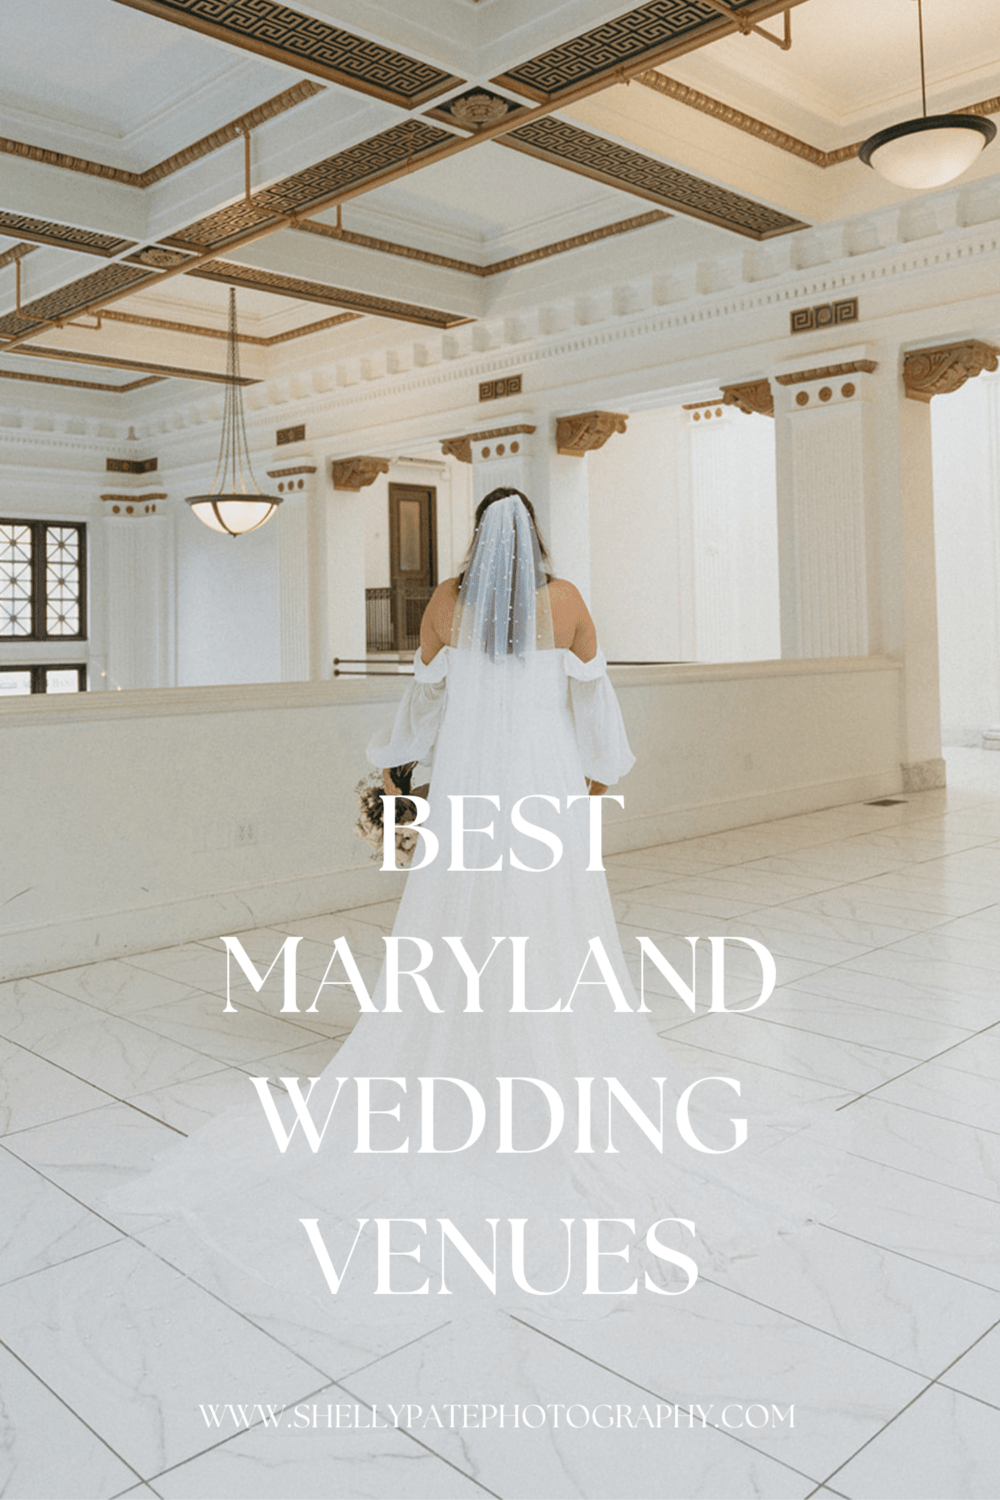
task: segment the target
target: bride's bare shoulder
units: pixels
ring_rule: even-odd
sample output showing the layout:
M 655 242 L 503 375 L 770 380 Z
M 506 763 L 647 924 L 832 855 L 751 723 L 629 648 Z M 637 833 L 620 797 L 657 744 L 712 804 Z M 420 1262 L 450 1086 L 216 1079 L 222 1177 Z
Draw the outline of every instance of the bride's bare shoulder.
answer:
M 569 606 L 583 604 L 582 597 L 575 585 L 568 580 L 555 577 L 550 577 L 548 585 L 550 596 L 553 602 L 558 601 Z
M 430 626 L 438 644 L 446 644 L 450 638 L 452 622 L 459 591 L 459 581 L 456 576 L 445 580 L 436 587 L 425 609 L 423 623 Z M 425 660 L 429 659 L 425 652 Z

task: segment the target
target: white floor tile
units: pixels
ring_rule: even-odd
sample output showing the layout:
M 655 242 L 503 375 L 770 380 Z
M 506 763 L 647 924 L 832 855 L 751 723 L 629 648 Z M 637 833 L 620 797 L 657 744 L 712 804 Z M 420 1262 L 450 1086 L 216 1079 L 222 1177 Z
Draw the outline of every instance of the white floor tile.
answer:
M 836 1210 L 832 1228 L 1000 1292 L 1000 1263 L 995 1252 L 1000 1228 L 1000 1206 L 975 1195 L 853 1157 L 846 1152 L 832 1153 L 817 1145 L 817 1169 L 825 1172 L 822 1193 Z M 782 1143 L 767 1152 L 768 1162 L 780 1170 Z M 794 1142 L 795 1151 L 802 1151 L 800 1143 Z
M 140 1246 L 124 1241 L 0 1288 L 0 1315 L 6 1343 L 69 1407 L 145 1478 L 198 1452 L 207 1444 L 199 1403 L 267 1392 L 260 1399 L 278 1402 L 303 1398 L 324 1384 L 317 1373 Z
M 124 1016 L 170 1000 L 181 999 L 191 993 L 191 986 L 138 967 L 124 959 L 116 959 L 45 974 L 41 982 L 62 995 L 85 1001 L 101 1010 Z
M 120 1238 L 119 1231 L 75 1200 L 45 1177 L 6 1151 L 0 1151 L 0 1201 L 4 1205 L 0 1221 L 0 1282 L 8 1282 L 79 1255 Z
M 228 1014 L 219 1000 L 208 995 L 197 995 L 143 1011 L 135 1023 L 171 1043 L 179 1044 L 217 1062 L 234 1065 L 299 1045 L 305 1045 L 317 1035 L 289 1017 L 269 1014 L 248 1006 L 238 1006 Z
M 0 1493 L 17 1500 L 104 1500 L 133 1486 L 138 1476 L 33 1374 L 4 1348 L 0 1348 L 0 1388 L 3 1392 L 2 1444 L 0 1448 Z
M 769 1496 L 776 1500 L 802 1496 L 808 1489 L 800 1473 L 732 1438 L 714 1424 L 719 1412 L 710 1413 L 707 1427 L 684 1411 L 674 1428 L 673 1402 L 660 1400 L 616 1371 L 601 1368 L 563 1345 L 519 1324 L 498 1335 L 488 1335 L 485 1347 L 471 1330 L 464 1336 L 445 1329 L 343 1381 L 346 1387 L 383 1409 L 406 1403 L 415 1389 L 440 1407 L 469 1400 L 495 1407 L 575 1407 L 575 1421 L 599 1408 L 602 1421 L 610 1411 L 627 1408 L 639 1425 L 597 1429 L 589 1422 L 573 1428 L 562 1415 L 558 1427 L 502 1429 L 497 1425 L 459 1430 L 429 1428 L 421 1433 L 423 1440 L 495 1493 L 513 1500 L 598 1496 L 605 1500 L 633 1500 L 637 1496 L 657 1496 L 661 1500 L 687 1500 L 693 1496 Z M 658 1430 L 642 1424 L 642 1406 L 667 1424 Z
M 198 1076 L 213 1069 L 209 1060 L 190 1048 L 155 1035 L 145 1024 L 100 1012 L 94 1006 L 56 994 L 38 985 L 33 993 L 5 1007 L 4 1030 L 6 1037 L 118 1098 Z
M 933 1116 L 989 1131 L 1000 1132 L 1000 1092 L 995 1081 L 949 1067 L 947 1053 L 941 1061 L 924 1063 L 912 1072 L 879 1088 L 874 1097 L 893 1103 L 899 1103 Z
M 798 986 L 785 986 L 775 991 L 756 1014 L 767 1020 L 846 1041 L 853 1041 L 915 1059 L 925 1059 L 964 1040 L 971 1033 L 960 1027 L 891 1013 L 884 1010 L 829 996 L 820 997 L 808 991 L 809 977 Z
M 725 1407 L 727 1403 L 761 1403 L 768 1409 L 795 1406 L 795 1427 L 782 1423 L 740 1433 L 752 1447 L 819 1480 L 850 1455 L 923 1388 L 924 1378 L 722 1287 L 701 1283 L 667 1308 L 645 1308 L 639 1313 L 614 1313 L 590 1323 L 575 1322 L 570 1331 L 566 1321 L 540 1313 L 529 1321 L 617 1374 L 625 1375 L 664 1401 Z
M 1000 1409 L 1000 1328 L 994 1327 L 959 1360 L 941 1375 L 941 1383 Z
M 974 1128 L 915 1109 L 886 1101 L 886 1094 L 880 1091 L 852 1103 L 841 1115 L 852 1131 L 846 1147 L 852 1154 L 877 1163 L 988 1198 L 995 1199 L 1000 1178 L 1000 1135 L 987 1129 Z
M 368 1497 L 391 1496 L 395 1500 L 465 1500 L 487 1494 L 478 1485 L 402 1433 L 391 1430 L 374 1433 L 285 1428 L 276 1431 L 258 1426 L 155 1478 L 156 1492 L 164 1500 L 200 1500 L 252 1496 L 257 1500 L 364 1500 Z M 322 1397 L 324 1420 L 326 1403 L 342 1399 L 342 1393 L 333 1390 Z
M 1000 1316 L 1000 1292 L 972 1286 L 967 1281 L 835 1231 L 833 1226 L 817 1225 L 778 1245 L 773 1253 L 734 1264 L 722 1281 L 725 1286 L 931 1379 Z
M 105 1194 L 114 1187 L 148 1172 L 158 1154 L 179 1141 L 177 1132 L 121 1102 L 73 1117 L 69 1125 L 58 1122 L 18 1133 L 6 1139 L 5 1148 L 85 1204 L 119 1224 L 119 1217 L 105 1205 Z
M 62 1068 L 17 1045 L 0 1041 L 0 1136 L 104 1105 L 109 1101 L 107 1094 Z
M 938 1386 L 931 1388 L 855 1458 L 831 1478 L 831 1483 L 843 1489 L 845 1495 L 862 1500 L 950 1500 L 995 1500 L 1000 1469 L 1000 1426 L 995 1409 Z
M 768 1066 L 803 1077 L 840 1086 L 861 1094 L 886 1082 L 912 1065 L 912 1059 L 895 1053 L 770 1022 L 755 1015 L 715 1015 L 701 1017 L 674 1031 L 678 1039 L 729 1057 Z

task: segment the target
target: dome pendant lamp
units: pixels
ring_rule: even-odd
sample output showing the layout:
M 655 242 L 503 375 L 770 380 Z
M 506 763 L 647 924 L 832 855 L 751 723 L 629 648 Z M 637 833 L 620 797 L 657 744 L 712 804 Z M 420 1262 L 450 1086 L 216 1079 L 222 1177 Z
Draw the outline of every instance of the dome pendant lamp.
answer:
M 964 113 L 928 115 L 927 110 L 922 13 L 922 0 L 917 0 L 923 115 L 878 132 L 865 140 L 858 151 L 861 161 L 892 183 L 906 188 L 925 191 L 945 185 L 962 175 L 997 134 L 995 123 L 982 116 Z
M 230 286 L 227 373 L 220 456 L 210 493 L 188 497 L 186 502 L 200 521 L 216 531 L 235 536 L 257 529 L 269 519 L 281 502 L 281 498 L 261 492 L 252 471 L 246 433 L 237 341 L 235 288 Z

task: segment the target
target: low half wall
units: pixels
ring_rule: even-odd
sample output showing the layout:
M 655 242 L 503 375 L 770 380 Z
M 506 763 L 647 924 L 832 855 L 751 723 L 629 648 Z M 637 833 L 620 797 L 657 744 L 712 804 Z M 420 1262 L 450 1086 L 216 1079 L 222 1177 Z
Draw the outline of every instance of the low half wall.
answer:
M 383 873 L 354 835 L 355 783 L 369 772 L 362 749 L 401 695 L 401 681 L 336 682 L 158 690 L 17 699 L 0 704 L 0 978 L 12 978 L 385 899 L 397 893 L 405 876 Z M 607 817 L 606 849 L 617 852 L 900 790 L 900 671 L 890 659 L 860 659 L 614 669 L 613 674 L 638 764 L 620 788 L 626 808 Z

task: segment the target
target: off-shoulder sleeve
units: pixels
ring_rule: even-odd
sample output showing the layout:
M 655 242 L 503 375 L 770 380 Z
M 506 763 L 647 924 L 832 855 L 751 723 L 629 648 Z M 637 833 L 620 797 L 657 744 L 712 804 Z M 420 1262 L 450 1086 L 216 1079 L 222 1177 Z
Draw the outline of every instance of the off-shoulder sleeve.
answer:
M 607 663 L 603 652 L 599 649 L 595 657 L 585 664 L 568 649 L 564 654 L 577 740 L 585 774 L 590 778 L 610 786 L 627 773 L 636 761 L 629 744 L 618 700 L 607 676 Z
M 399 704 L 393 723 L 379 731 L 371 740 L 366 751 L 368 761 L 378 767 L 390 767 L 417 761 L 427 764 L 431 759 L 443 713 L 446 693 L 446 678 L 450 648 L 444 647 L 435 656 L 430 664 L 424 664 L 419 649 L 414 657 L 414 679 L 408 686 Z

